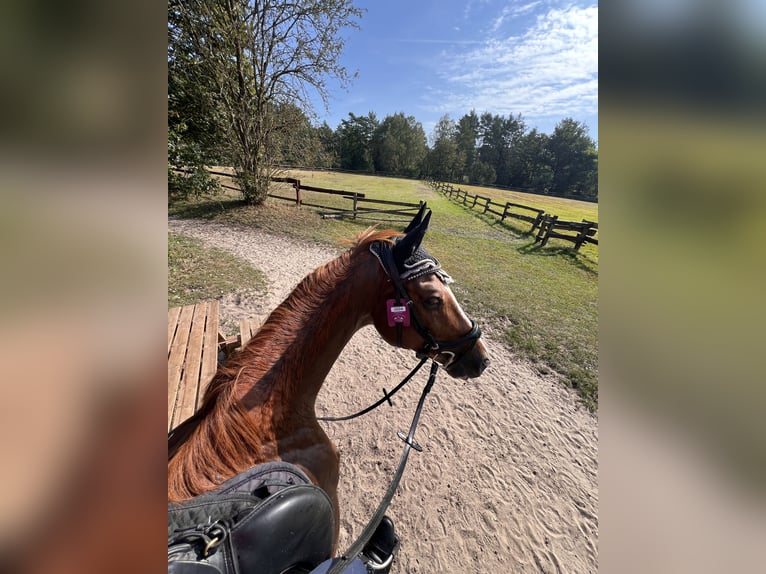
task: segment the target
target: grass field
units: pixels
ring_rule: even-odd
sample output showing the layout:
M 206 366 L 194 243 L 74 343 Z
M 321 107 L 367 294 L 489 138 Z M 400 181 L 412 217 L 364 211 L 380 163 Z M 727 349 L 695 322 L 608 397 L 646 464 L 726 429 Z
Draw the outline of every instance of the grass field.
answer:
M 172 307 L 193 304 L 204 300 L 213 299 L 243 288 L 261 290 L 265 288 L 265 279 L 262 273 L 244 261 L 222 250 L 206 248 L 198 240 L 174 234 L 168 234 L 168 307 Z
M 598 402 L 597 370 L 598 366 L 598 248 L 589 244 L 576 253 L 566 243 L 553 239 L 543 249 L 535 245 L 527 223 L 513 220 L 500 223 L 497 217 L 470 210 L 433 191 L 424 181 L 325 172 L 295 171 L 289 175 L 299 178 L 305 185 L 362 192 L 370 198 L 414 202 L 425 200 L 434 213 L 425 244 L 455 279 L 454 290 L 467 312 L 479 319 L 485 331 L 503 339 L 514 352 L 533 361 L 542 372 L 555 371 L 580 392 L 586 405 L 595 409 Z M 260 208 L 245 206 L 233 193 L 215 200 L 202 200 L 170 206 L 171 215 L 183 217 L 204 217 L 225 223 L 248 226 L 303 239 L 336 245 L 343 239 L 352 237 L 373 222 L 324 220 L 317 216 L 317 208 L 297 208 L 288 202 L 270 199 Z M 566 219 L 598 221 L 598 205 L 591 203 L 467 186 L 466 191 L 540 208 Z M 303 201 L 350 206 L 351 200 L 316 194 L 310 199 L 307 191 Z M 402 229 L 402 223 L 395 222 L 382 226 Z M 295 193 L 286 185 L 284 195 Z

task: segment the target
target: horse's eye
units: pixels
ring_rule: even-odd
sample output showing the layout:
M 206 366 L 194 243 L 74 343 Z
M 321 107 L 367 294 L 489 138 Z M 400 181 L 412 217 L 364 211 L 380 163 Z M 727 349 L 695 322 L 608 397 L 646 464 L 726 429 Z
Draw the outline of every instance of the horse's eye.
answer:
M 425 299 L 424 306 L 429 309 L 436 309 L 440 307 L 442 303 L 442 298 L 435 296 Z

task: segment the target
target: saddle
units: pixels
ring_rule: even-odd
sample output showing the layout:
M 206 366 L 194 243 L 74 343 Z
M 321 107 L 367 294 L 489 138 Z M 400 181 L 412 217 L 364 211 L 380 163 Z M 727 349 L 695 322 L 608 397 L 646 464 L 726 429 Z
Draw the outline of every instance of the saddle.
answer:
M 270 462 L 252 468 L 223 483 L 218 489 L 185 502 L 168 505 L 168 574 L 245 574 L 256 572 L 263 574 L 306 574 L 331 556 L 334 534 L 334 516 L 331 501 L 324 491 L 311 483 L 306 474 L 293 465 L 283 462 Z

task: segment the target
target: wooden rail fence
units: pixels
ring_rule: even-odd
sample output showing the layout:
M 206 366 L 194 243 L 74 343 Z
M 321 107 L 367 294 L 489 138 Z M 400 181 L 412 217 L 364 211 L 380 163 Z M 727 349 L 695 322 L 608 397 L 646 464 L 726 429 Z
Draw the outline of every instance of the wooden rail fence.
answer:
M 576 251 L 585 243 L 598 244 L 598 240 L 595 236 L 598 230 L 598 223 L 585 220 L 578 222 L 559 220 L 557 215 L 546 214 L 544 210 L 512 202 L 498 203 L 488 197 L 477 194 L 471 194 L 448 183 L 429 180 L 428 183 L 437 191 L 471 209 L 479 208 L 484 213 L 490 213 L 498 216 L 502 222 L 507 218 L 512 218 L 532 224 L 529 233 L 537 232 L 534 240 L 544 246 L 550 238 L 562 239 L 573 243 Z
M 270 181 L 291 184 L 295 194 L 294 198 L 269 192 L 268 197 L 293 202 L 299 207 L 304 206 L 317 208 L 330 211 L 319 211 L 321 218 L 338 219 L 349 217 L 353 219 L 381 219 L 380 215 L 411 215 L 413 211 L 418 210 L 423 202 L 413 203 L 367 198 L 364 193 L 351 191 L 330 189 L 302 184 L 299 179 L 288 177 L 272 177 Z M 307 202 L 302 192 L 311 192 L 328 195 L 339 196 L 344 199 L 348 199 L 353 202 L 350 208 Z M 232 173 L 224 172 L 208 169 L 208 174 L 228 177 L 233 177 Z M 380 205 L 395 206 L 390 208 L 360 207 L 359 203 L 368 203 Z M 236 191 L 241 191 L 240 188 L 219 182 L 222 187 Z

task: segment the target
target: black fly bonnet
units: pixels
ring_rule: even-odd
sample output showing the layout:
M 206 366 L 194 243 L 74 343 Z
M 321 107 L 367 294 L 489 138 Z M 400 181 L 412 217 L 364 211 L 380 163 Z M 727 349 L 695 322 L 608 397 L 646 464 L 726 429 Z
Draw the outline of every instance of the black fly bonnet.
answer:
M 417 355 L 423 357 L 434 351 L 451 356 L 445 367 L 458 359 L 472 348 L 481 336 L 481 331 L 476 322 L 471 319 L 472 328 L 466 335 L 454 341 L 445 342 L 436 340 L 418 318 L 412 301 L 407 293 L 404 284 L 421 276 L 433 273 L 447 286 L 454 281 L 442 268 L 438 260 L 427 252 L 421 243 L 430 222 L 431 212 L 424 203 L 416 216 L 405 230 L 405 236 L 397 239 L 393 244 L 381 241 L 372 242 L 369 249 L 378 259 L 394 286 L 396 298 L 387 302 L 389 326 L 397 326 L 397 346 L 401 346 L 403 327 L 410 327 L 410 321 L 425 342 L 424 348 Z M 469 347 L 457 356 L 452 350 L 470 343 Z

